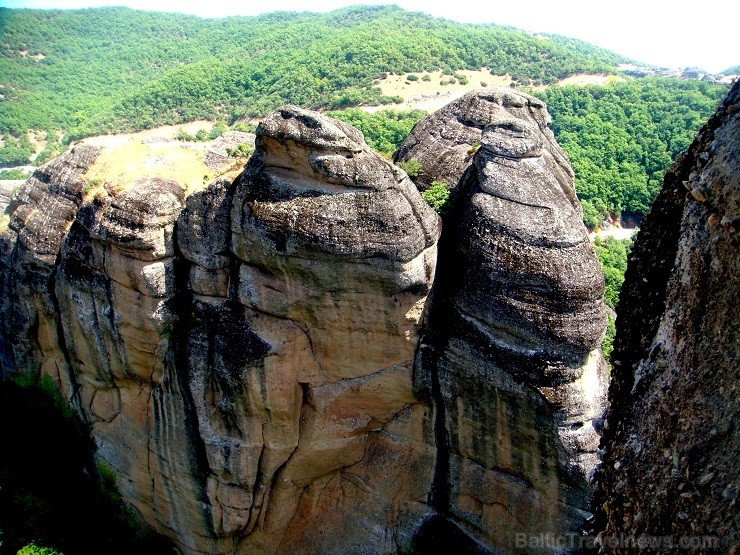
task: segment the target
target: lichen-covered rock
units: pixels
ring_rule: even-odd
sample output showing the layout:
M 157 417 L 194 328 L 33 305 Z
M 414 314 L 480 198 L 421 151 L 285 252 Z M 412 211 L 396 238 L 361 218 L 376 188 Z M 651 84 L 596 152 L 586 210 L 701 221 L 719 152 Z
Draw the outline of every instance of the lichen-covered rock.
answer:
M 555 141 L 551 133 L 542 134 L 539 130 L 547 128 L 551 120 L 543 102 L 533 96 L 506 88 L 488 88 L 470 92 L 420 121 L 394 153 L 393 160 L 397 163 L 415 160 L 420 164 L 420 171 L 414 180 L 418 187 L 424 191 L 434 181 L 444 182 L 449 189 L 455 187 L 463 173 L 471 164 L 475 154 L 482 143 L 484 131 L 491 124 L 497 129 L 495 137 L 488 137 L 489 148 L 497 150 L 501 156 L 518 158 L 536 156 L 542 148 L 546 148 L 558 165 L 551 170 L 566 173 L 560 181 L 569 181 L 568 174 L 572 173 L 567 158 Z M 572 188 L 563 192 L 575 202 L 575 194 Z
M 244 423 L 231 442 L 251 442 L 252 461 L 214 480 L 213 492 L 239 480 L 247 492 L 242 504 L 251 517 L 242 524 L 240 550 L 267 550 L 280 543 L 280 551 L 327 552 L 339 551 L 375 552 L 378 544 L 394 551 L 428 511 L 423 505 L 431 475 L 432 437 L 424 433 L 429 411 L 412 394 L 412 362 L 418 339 L 417 323 L 434 274 L 439 221 L 405 174 L 369 150 L 358 131 L 343 123 L 290 106 L 271 115 L 258 127 L 256 152 L 236 185 L 231 218 L 231 247 L 236 257 L 231 284 L 249 320 L 249 328 L 264 344 L 265 354 L 250 358 L 261 367 L 262 385 L 248 377 L 256 372 L 241 362 L 242 385 L 218 388 L 223 392 L 258 389 L 235 397 L 264 398 L 254 404 L 254 424 Z M 424 460 L 421 472 L 412 476 L 403 468 L 384 467 L 383 474 L 399 479 L 367 481 L 378 473 L 377 463 L 397 457 L 415 466 Z M 224 445 L 224 428 L 209 418 L 214 445 Z M 223 338 L 233 353 L 244 347 L 243 333 Z M 194 392 L 195 406 L 214 397 Z M 391 537 L 378 524 L 379 520 L 394 530 Z M 221 503 L 232 522 L 234 513 Z
M 664 538 L 697 552 L 734 553 L 740 544 L 740 521 L 735 501 L 739 487 L 737 462 L 740 440 L 736 427 L 740 417 L 740 328 L 737 321 L 740 307 L 740 83 L 736 82 L 729 94 L 689 148 L 666 173 L 663 187 L 643 224 L 632 251 L 619 304 L 610 396 L 611 403 L 604 438 L 605 457 L 598 476 L 602 491 L 603 535 L 635 538 L 644 535 Z M 625 547 L 612 552 L 627 553 L 633 551 Z
M 474 119 L 481 146 L 453 195 L 453 207 L 441 239 L 438 275 L 417 368 L 417 387 L 437 402 L 437 443 L 445 460 L 437 465 L 434 496 L 437 509 L 454 520 L 468 535 L 498 550 L 514 550 L 517 534 L 578 533 L 590 500 L 585 473 L 595 465 L 598 437 L 593 422 L 603 414 L 606 382 L 605 367 L 598 349 L 606 323 L 603 299 L 603 277 L 584 228 L 574 191 L 572 174 L 548 127 L 545 109 L 519 94 L 500 89 L 466 95 L 447 116 L 455 129 Z M 422 121 L 416 130 L 432 125 Z M 425 143 L 419 142 L 417 148 L 425 152 Z
M 601 411 L 602 365 L 596 348 L 603 330 L 602 280 L 582 225 L 568 164 L 546 127 L 546 111 L 531 98 L 508 91 L 488 91 L 470 99 L 469 122 L 477 112 L 479 151 L 458 190 L 456 206 L 445 229 L 441 268 L 435 279 L 440 222 L 406 174 L 369 150 L 357 129 L 316 113 L 289 106 L 272 114 L 258 128 L 255 153 L 237 180 L 224 176 L 185 198 L 182 184 L 165 177 L 143 177 L 130 184 L 124 174 L 85 202 L 86 170 L 99 151 L 83 146 L 44 167 L 20 189 L 8 209 L 10 227 L 1 235 L 0 280 L 3 308 L 13 317 L 0 326 L 2 373 L 50 374 L 88 425 L 98 446 L 97 457 L 115 471 L 123 498 L 154 528 L 174 539 L 184 553 L 383 553 L 421 549 L 450 522 L 480 549 L 511 550 L 511 532 L 576 531 L 588 496 L 583 471 L 591 466 L 596 437 L 591 422 Z M 426 337 L 419 350 L 423 314 Z M 426 303 L 434 281 L 434 300 Z

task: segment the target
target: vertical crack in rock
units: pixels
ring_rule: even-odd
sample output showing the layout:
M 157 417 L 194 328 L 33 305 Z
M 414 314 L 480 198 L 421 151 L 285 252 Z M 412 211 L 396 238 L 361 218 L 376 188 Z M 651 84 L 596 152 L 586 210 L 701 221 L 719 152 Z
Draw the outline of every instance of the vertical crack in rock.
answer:
M 196 482 L 199 486 L 197 500 L 200 505 L 206 508 L 208 498 L 206 480 L 209 471 L 205 445 L 199 426 L 197 413 L 189 385 L 190 377 L 188 370 L 191 351 L 190 336 L 188 332 L 192 325 L 193 311 L 193 296 L 190 284 L 190 272 L 191 266 L 180 250 L 179 233 L 183 230 L 175 224 L 172 239 L 174 253 L 173 262 L 175 293 L 172 299 L 175 315 L 172 331 L 172 335 L 174 347 L 170 353 L 173 359 L 169 371 L 175 378 L 175 385 L 171 380 L 165 380 L 163 385 L 168 388 L 177 387 L 177 395 L 181 396 L 184 410 L 184 422 L 190 449 L 189 454 L 194 463 Z M 212 517 L 209 511 L 205 509 L 199 512 L 202 517 L 202 527 L 211 534 L 215 534 Z M 178 500 L 173 499 L 171 504 L 176 507 Z
M 80 395 L 80 386 L 73 370 L 73 365 L 70 356 L 70 351 L 67 346 L 63 322 L 60 316 L 61 312 L 60 305 L 56 290 L 57 275 L 61 260 L 61 256 L 58 258 L 49 280 L 49 297 L 54 309 L 58 346 L 64 362 L 63 366 L 65 373 L 65 377 L 69 384 L 68 400 L 74 409 L 76 413 L 86 425 L 90 424 L 86 411 L 84 409 Z

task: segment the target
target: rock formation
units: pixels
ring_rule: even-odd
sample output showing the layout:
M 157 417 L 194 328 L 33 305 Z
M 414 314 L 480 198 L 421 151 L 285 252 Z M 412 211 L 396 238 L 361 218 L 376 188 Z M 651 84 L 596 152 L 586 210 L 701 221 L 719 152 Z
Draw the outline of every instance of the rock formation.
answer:
M 590 500 L 584 472 L 591 467 L 597 438 L 591 422 L 601 414 L 603 369 L 597 347 L 603 331 L 602 277 L 583 228 L 567 161 L 547 128 L 547 112 L 533 98 L 504 90 L 489 90 L 467 97 L 477 108 L 481 146 L 458 189 L 456 202 L 438 248 L 441 224 L 405 173 L 370 151 L 356 128 L 294 106 L 278 110 L 260 123 L 255 153 L 238 179 L 223 177 L 186 197 L 179 182 L 159 176 L 91 191 L 85 174 L 100 152 L 83 145 L 40 169 L 12 199 L 0 260 L 0 289 L 7 318 L 0 327 L 2 375 L 48 373 L 92 430 L 99 460 L 115 471 L 123 497 L 152 527 L 174 539 L 185 553 L 383 553 L 424 548 L 438 537 L 460 537 L 478 551 L 513 551 L 514 533 L 578 532 Z
M 512 118 L 536 122 L 537 128 L 544 129 L 550 124 L 551 119 L 543 103 L 535 97 L 509 89 L 499 88 L 489 88 L 470 92 L 420 121 L 394 153 L 393 158 L 396 163 L 414 160 L 420 164 L 420 170 L 414 181 L 419 189 L 424 190 L 434 181 L 444 182 L 449 189 L 455 187 L 463 173 L 470 165 L 481 143 L 483 131 L 505 112 Z M 516 131 L 511 130 L 508 137 L 508 149 L 515 153 L 521 146 L 514 146 Z M 561 151 L 557 147 L 559 164 L 569 168 Z M 555 144 L 551 134 L 547 138 L 539 137 L 549 143 Z M 568 193 L 576 200 L 572 187 Z M 503 110 L 491 109 L 495 105 L 501 106 Z
M 11 201 L 14 191 L 18 189 L 23 184 L 24 180 L 0 180 L 0 216 L 4 215 Z
M 606 369 L 598 349 L 604 331 L 603 278 L 584 228 L 567 159 L 553 139 L 544 109 L 528 96 L 503 90 L 490 90 L 477 95 L 468 95 L 445 110 L 453 130 L 472 117 L 483 127 L 478 151 L 455 191 L 451 218 L 446 223 L 440 245 L 438 274 L 417 366 L 418 386 L 437 402 L 437 446 L 442 446 L 435 479 L 436 508 L 481 543 L 505 552 L 514 551 L 518 534 L 529 537 L 545 531 L 557 535 L 580 530 L 590 499 L 585 473 L 594 466 L 598 437 L 593 425 L 605 408 Z M 422 120 L 414 132 L 432 127 Z M 422 141 L 416 148 L 428 151 Z M 449 136 L 442 126 L 440 136 Z
M 3 322 L 3 372 L 41 372 L 53 376 L 87 422 L 98 445 L 98 456 L 117 473 L 122 496 L 153 526 L 173 538 L 189 553 L 274 552 L 327 552 L 351 548 L 391 551 L 410 539 L 419 522 L 431 511 L 425 503 L 434 461 L 434 436 L 428 432 L 430 408 L 413 398 L 412 366 L 423 302 L 434 278 L 439 221 L 405 174 L 370 151 L 356 129 L 312 113 L 288 107 L 262 122 L 256 155 L 236 184 L 224 178 L 185 199 L 181 187 L 171 179 L 143 179 L 114 194 L 100 194 L 83 206 L 84 173 L 99 151 L 83 146 L 44 167 L 19 191 L 4 240 L 3 301 L 17 317 Z
M 65 356 L 58 340 L 58 313 L 53 292 L 55 266 L 62 242 L 83 201 L 84 178 L 83 173 L 98 153 L 98 148 L 81 147 L 50 162 L 35 172 L 17 191 L 6 210 L 9 217 L 8 229 L 0 235 L 0 305 L 5 316 L 0 322 L 0 359 L 4 376 L 38 371 L 40 367 L 54 365 L 54 360 Z
M 180 245 L 191 266 L 192 314 L 185 333 L 190 346 L 188 382 L 204 447 L 209 476 L 207 486 L 216 535 L 236 536 L 238 552 L 321 552 L 398 549 L 393 535 L 410 536 L 414 525 L 427 511 L 423 505 L 430 476 L 433 438 L 423 432 L 429 410 L 412 395 L 412 364 L 421 309 L 434 275 L 439 222 L 406 176 L 369 150 L 359 132 L 345 124 L 296 108 L 284 108 L 263 121 L 258 132 L 257 152 L 236 184 L 229 212 L 221 212 L 221 196 L 207 191 L 201 199 L 195 199 L 184 215 Z M 419 474 L 389 463 L 394 460 L 421 467 Z M 190 235 L 198 229 L 209 229 L 201 238 Z M 228 263 L 222 256 L 231 249 Z M 220 225 L 204 227 L 211 220 Z
M 225 131 L 215 140 L 205 154 L 203 161 L 207 168 L 219 170 L 235 162 L 234 151 L 241 145 L 245 145 L 250 149 L 254 147 L 256 136 L 251 133 L 235 131 Z
M 740 544 L 740 522 L 737 509 L 738 469 L 740 406 L 740 328 L 737 322 L 740 307 L 740 85 L 737 81 L 725 100 L 689 148 L 666 173 L 663 188 L 645 220 L 634 245 L 620 299 L 610 392 L 611 405 L 605 429 L 603 466 L 598 475 L 602 493 L 605 542 L 627 537 L 610 552 L 633 553 L 636 540 L 646 535 L 664 542 L 654 550 L 680 548 L 693 552 L 734 553 Z

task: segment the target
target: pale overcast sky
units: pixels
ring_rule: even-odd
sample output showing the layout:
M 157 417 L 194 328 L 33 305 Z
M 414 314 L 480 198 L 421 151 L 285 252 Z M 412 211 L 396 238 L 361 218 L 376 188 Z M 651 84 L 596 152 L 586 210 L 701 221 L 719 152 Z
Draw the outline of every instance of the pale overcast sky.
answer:
M 138 9 L 191 13 L 204 17 L 221 17 L 229 15 L 251 15 L 278 10 L 324 12 L 344 6 L 358 4 L 396 4 L 408 10 L 421 11 L 437 16 L 464 22 L 491 23 L 510 25 L 530 31 L 555 33 L 584 40 L 646 63 L 669 67 L 697 66 L 711 72 L 718 72 L 740 63 L 740 3 L 735 0 L 703 0 L 689 2 L 685 0 L 625 0 L 610 2 L 595 0 L 527 0 L 520 2 L 469 1 L 465 2 L 418 0 L 369 0 L 362 2 L 347 0 L 318 0 L 314 1 L 274 0 L 267 2 L 242 2 L 227 0 L 0 0 L 0 6 L 15 8 L 73 8 L 106 5 L 125 5 Z

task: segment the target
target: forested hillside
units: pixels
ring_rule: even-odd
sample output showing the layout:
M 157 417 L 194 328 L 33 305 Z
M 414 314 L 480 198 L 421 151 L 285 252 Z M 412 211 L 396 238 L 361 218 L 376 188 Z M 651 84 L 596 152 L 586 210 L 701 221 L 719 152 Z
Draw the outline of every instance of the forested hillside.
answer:
M 443 69 L 449 76 L 460 70 L 486 67 L 493 75 L 511 74 L 515 85 L 549 84 L 576 73 L 615 74 L 622 57 L 589 44 L 559 36 L 534 36 L 515 29 L 491 25 L 461 24 L 390 6 L 357 6 L 323 14 L 277 12 L 256 17 L 233 17 L 217 19 L 116 8 L 76 10 L 0 10 L 0 167 L 27 163 L 32 158 L 37 165 L 60 153 L 70 141 L 95 134 L 142 129 L 201 118 L 231 123 L 244 116 L 260 116 L 285 103 L 326 110 L 363 130 L 372 148 L 389 155 L 424 112 L 387 110 L 370 115 L 352 106 L 383 105 L 400 99 L 383 96 L 377 80 L 390 73 L 419 74 Z M 594 228 L 610 214 L 631 213 L 639 218 L 646 212 L 662 179 L 662 173 L 676 154 L 686 148 L 701 123 L 707 118 L 727 87 L 702 82 L 664 78 L 618 81 L 616 76 L 608 86 L 550 87 L 537 93 L 549 104 L 555 134 L 571 158 L 587 224 Z M 46 148 L 34 159 L 40 144 Z
M 1 162 L 16 163 L 24 161 L 30 144 L 20 142 L 25 130 L 64 131 L 70 139 L 108 131 L 132 130 L 203 117 L 230 120 L 243 115 L 262 115 L 280 104 L 291 103 L 318 109 L 389 102 L 372 82 L 386 73 L 488 67 L 493 74 L 511 74 L 520 84 L 549 83 L 578 72 L 613 72 L 622 57 L 579 41 L 556 36 L 537 38 L 518 30 L 491 25 L 460 24 L 390 6 L 344 8 L 327 14 L 274 13 L 260 16 L 216 19 L 115 8 L 76 10 L 0 10 L 0 91 L 0 133 L 16 137 L 17 156 L 6 151 Z
M 576 187 L 584 208 L 584 219 L 589 227 L 595 227 L 611 213 L 617 216 L 624 211 L 639 218 L 646 213 L 662 183 L 663 173 L 678 153 L 685 151 L 699 128 L 714 111 L 719 100 L 726 92 L 726 87 L 699 81 L 689 81 L 672 78 L 652 78 L 619 82 L 608 86 L 566 87 L 550 87 L 538 95 L 547 102 L 553 120 L 553 130 L 558 141 L 568 154 L 576 176 Z

